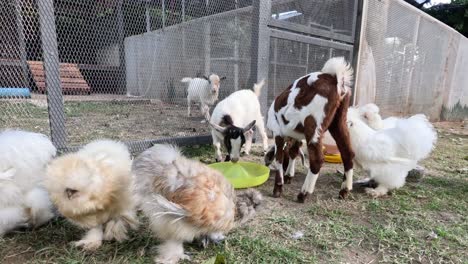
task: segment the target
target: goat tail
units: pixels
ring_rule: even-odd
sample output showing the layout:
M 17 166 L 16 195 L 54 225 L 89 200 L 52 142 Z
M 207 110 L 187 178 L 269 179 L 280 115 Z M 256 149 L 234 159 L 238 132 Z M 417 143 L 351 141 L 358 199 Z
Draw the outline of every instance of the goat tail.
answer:
M 257 97 L 259 97 L 261 93 L 261 91 L 265 83 L 265 79 L 264 79 L 258 83 L 254 84 L 253 90 Z
M 181 82 L 186 83 L 187 83 L 191 82 L 193 78 L 187 77 L 186 77 L 182 79 Z
M 328 60 L 325 64 L 321 71 L 321 72 L 336 76 L 337 80 L 337 86 L 338 92 L 342 97 L 349 92 L 350 92 L 353 79 L 353 75 L 354 71 L 350 64 L 346 61 L 344 57 L 335 57 Z

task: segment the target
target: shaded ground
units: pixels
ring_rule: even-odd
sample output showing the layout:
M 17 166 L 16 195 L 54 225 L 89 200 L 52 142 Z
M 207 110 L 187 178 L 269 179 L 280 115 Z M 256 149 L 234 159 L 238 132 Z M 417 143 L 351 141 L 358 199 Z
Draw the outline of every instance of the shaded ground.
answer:
M 201 263 L 219 253 L 225 255 L 230 263 L 467 263 L 468 255 L 468 198 L 468 137 L 465 128 L 453 123 L 439 124 L 439 142 L 433 154 L 423 164 L 427 169 L 427 175 L 418 183 L 409 183 L 388 197 L 373 199 L 355 189 L 348 201 L 337 200 L 341 177 L 334 173 L 340 166 L 325 164 L 317 183 L 316 191 L 304 205 L 295 202 L 296 196 L 304 180 L 304 175 L 302 167 L 291 185 L 285 185 L 283 198 L 271 198 L 273 187 L 273 177 L 258 188 L 265 196 L 265 205 L 253 221 L 229 234 L 227 239 L 223 244 L 203 250 L 195 245 L 186 245 L 186 250 L 193 253 L 193 263 Z M 98 252 L 88 253 L 73 248 L 69 243 L 80 238 L 83 232 L 63 219 L 58 219 L 39 229 L 30 232 L 18 231 L 0 239 L 0 263 L 151 263 L 158 240 L 153 238 L 145 225 L 131 235 L 130 240 L 124 243 L 106 242 Z M 73 142 L 85 142 L 98 136 L 105 136 L 118 139 L 146 138 L 150 135 L 158 136 L 162 135 L 173 136 L 176 130 L 182 133 L 197 133 L 207 128 L 206 124 L 200 124 L 200 118 L 185 118 L 185 107 L 168 108 L 149 103 L 128 105 L 124 103 L 96 105 L 92 102 L 66 102 L 67 125 Z M 33 104 L 26 114 L 34 121 L 22 117 L 8 118 L 0 114 L 0 127 L 4 127 L 13 121 L 25 128 L 37 130 L 47 129 L 47 111 Z M 214 162 L 211 146 L 184 148 L 186 154 L 207 163 Z M 257 147 L 252 155 L 243 159 L 262 162 L 261 151 Z M 292 237 L 298 231 L 304 235 L 298 239 Z M 8 113 L 2 105 L 0 113 Z M 358 171 L 357 176 L 366 176 Z

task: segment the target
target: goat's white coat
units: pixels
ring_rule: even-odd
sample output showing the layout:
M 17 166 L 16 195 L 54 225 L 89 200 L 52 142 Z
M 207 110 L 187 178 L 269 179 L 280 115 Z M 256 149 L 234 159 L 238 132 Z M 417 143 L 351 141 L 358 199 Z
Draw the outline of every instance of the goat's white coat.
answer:
M 313 173 L 309 170 L 305 180 L 301 189 L 302 192 L 305 193 L 313 193 L 314 189 L 315 189 L 315 185 L 319 175 L 318 173 L 316 174 Z
M 416 167 L 417 162 L 427 157 L 432 150 L 436 142 L 437 138 L 436 132 L 425 116 L 421 114 L 415 115 L 407 119 L 398 120 L 395 127 L 376 131 L 371 128 L 357 116 L 351 112 L 348 116 L 348 126 L 350 133 L 351 141 L 355 154 L 355 161 L 366 170 L 370 172 L 370 177 L 378 183 L 380 188 L 376 190 L 368 190 L 372 195 L 377 196 L 384 195 L 386 191 L 402 187 L 405 183 L 407 172 Z
M 213 105 L 218 99 L 219 94 L 220 80 L 219 76 L 215 74 L 211 74 L 208 79 L 209 81 L 203 78 L 194 78 L 186 77 L 181 80 L 181 82 L 188 83 L 187 93 L 188 113 L 189 117 L 191 114 L 191 103 L 196 102 L 200 103 L 200 108 L 203 115 L 209 112 L 209 105 Z
M 47 192 L 43 189 L 42 185 L 45 173 L 45 166 L 56 154 L 56 149 L 47 137 L 41 134 L 17 130 L 7 130 L 0 133 L 0 145 L 2 148 L 0 155 L 0 236 L 13 229 L 22 226 L 39 226 L 47 222 L 54 216 L 51 203 Z M 26 214 L 26 209 L 30 209 L 30 214 Z
M 233 93 L 218 103 L 214 109 L 210 119 L 210 122 L 214 124 L 220 124 L 224 115 L 229 115 L 232 119 L 234 125 L 241 128 L 245 127 L 253 121 L 256 121 L 255 125 L 262 139 L 263 147 L 266 152 L 268 145 L 268 139 L 265 131 L 263 118 L 258 97 L 265 82 L 263 81 L 254 85 L 253 91 L 248 89 L 240 90 Z M 224 137 L 221 133 L 212 128 L 211 131 L 217 159 L 222 160 L 220 147 Z M 239 146 L 232 145 L 233 149 L 230 153 L 231 157 L 240 157 L 240 141 L 234 143 Z M 252 137 L 250 136 L 246 138 L 245 152 L 249 155 Z

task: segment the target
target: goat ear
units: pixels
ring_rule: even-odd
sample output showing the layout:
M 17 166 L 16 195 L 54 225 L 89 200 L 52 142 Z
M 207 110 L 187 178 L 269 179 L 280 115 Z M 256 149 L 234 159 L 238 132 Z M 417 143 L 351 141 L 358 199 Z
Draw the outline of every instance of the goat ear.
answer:
M 208 81 L 209 81 L 209 78 L 207 76 L 203 75 L 202 78 Z
M 219 79 L 221 80 L 225 80 L 226 78 L 226 76 L 224 76 Z
M 252 129 L 256 122 L 256 120 L 253 120 L 252 122 L 247 125 L 247 126 L 243 128 L 243 132 L 245 133 L 250 130 Z

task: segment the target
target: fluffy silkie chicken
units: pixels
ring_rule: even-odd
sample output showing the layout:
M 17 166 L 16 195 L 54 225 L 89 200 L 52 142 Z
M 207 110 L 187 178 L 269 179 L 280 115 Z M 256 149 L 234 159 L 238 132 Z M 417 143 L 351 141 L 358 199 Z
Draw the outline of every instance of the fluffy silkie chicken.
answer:
M 155 263 L 176 263 L 180 260 L 189 258 L 184 252 L 183 243 L 198 238 L 209 237 L 216 242 L 222 240 L 225 234 L 240 223 L 244 223 L 246 219 L 253 216 L 255 207 L 259 205 L 262 199 L 261 195 L 256 190 L 244 191 L 236 206 L 236 194 L 231 184 L 217 171 L 199 162 L 184 157 L 177 148 L 169 145 L 155 145 L 138 156 L 133 162 L 133 172 L 135 176 L 136 188 L 140 208 L 149 219 L 151 228 L 155 235 L 164 241 L 158 248 L 158 255 L 155 259 Z
M 368 126 L 354 111 L 356 109 L 351 109 L 348 113 L 348 127 L 350 134 L 351 142 L 355 155 L 354 162 L 370 173 L 370 178 L 377 183 L 377 188 L 367 188 L 366 192 L 375 197 L 385 195 L 390 190 L 402 187 L 405 183 L 408 172 L 416 167 L 417 162 L 427 157 L 431 152 L 437 140 L 437 135 L 433 127 L 427 119 L 425 115 L 419 114 L 406 119 L 400 119 L 396 120 L 395 126 L 391 128 L 385 128 L 377 131 Z
M 86 234 L 81 240 L 74 242 L 75 246 L 82 247 L 86 250 L 95 250 L 101 246 L 103 240 L 126 240 L 128 228 L 136 228 L 138 222 L 135 215 L 132 193 L 131 158 L 127 147 L 122 143 L 109 140 L 99 140 L 89 143 L 77 152 L 64 155 L 52 161 L 47 168 L 46 186 L 50 194 L 51 199 L 61 214 L 73 223 L 80 227 L 88 230 Z
M 19 227 L 37 227 L 47 222 L 54 216 L 52 204 L 46 191 L 42 186 L 44 178 L 46 165 L 56 154 L 56 150 L 52 143 L 45 135 L 36 133 L 17 130 L 7 130 L 0 133 L 0 237 L 12 230 Z
M 396 126 L 397 121 L 401 119 L 396 117 L 388 117 L 383 120 L 380 114 L 380 110 L 378 106 L 372 103 L 367 104 L 356 108 L 352 108 L 358 110 L 351 113 L 359 116 L 366 124 L 375 130 L 386 129 L 391 128 Z

